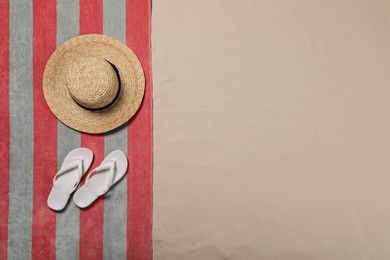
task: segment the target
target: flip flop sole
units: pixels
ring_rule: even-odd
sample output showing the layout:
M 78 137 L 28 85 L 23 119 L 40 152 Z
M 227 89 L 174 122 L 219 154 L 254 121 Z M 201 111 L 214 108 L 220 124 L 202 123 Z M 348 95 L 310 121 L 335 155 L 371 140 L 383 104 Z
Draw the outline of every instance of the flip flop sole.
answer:
M 78 167 L 64 174 L 59 177 L 56 181 L 56 187 L 57 188 L 53 187 L 48 197 L 47 203 L 50 208 L 57 211 L 64 209 L 69 199 L 70 195 L 67 194 L 66 190 L 71 190 L 77 181 L 81 181 L 79 180 Z M 84 148 L 77 148 L 68 153 L 63 162 L 60 170 L 63 169 L 75 161 L 75 158 L 83 158 L 83 170 L 82 177 L 87 171 L 92 163 L 93 158 L 93 154 L 91 150 Z
M 77 206 L 81 208 L 85 208 L 92 204 L 99 196 L 97 196 L 94 194 L 104 190 L 108 181 L 110 176 L 106 174 L 99 173 L 92 176 L 87 187 L 87 185 L 82 186 L 73 196 L 73 200 Z M 102 165 L 111 161 L 114 160 L 116 161 L 116 166 L 114 174 L 114 179 L 112 184 L 107 191 L 125 175 L 127 171 L 128 162 L 126 155 L 122 151 L 116 150 L 111 153 L 105 158 L 101 164 Z M 109 173 L 109 170 L 106 171 Z

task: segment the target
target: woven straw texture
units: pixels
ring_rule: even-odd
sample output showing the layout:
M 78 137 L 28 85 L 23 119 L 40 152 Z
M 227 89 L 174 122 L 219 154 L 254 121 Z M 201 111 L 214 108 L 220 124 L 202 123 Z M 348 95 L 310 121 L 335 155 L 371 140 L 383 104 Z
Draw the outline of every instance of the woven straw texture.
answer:
M 109 36 L 96 34 L 89 34 L 76 37 L 64 43 L 53 53 L 46 65 L 43 78 L 43 89 L 45 98 L 49 107 L 59 120 L 73 129 L 83 132 L 94 134 L 107 132 L 114 129 L 127 122 L 136 112 L 140 106 L 143 98 L 145 86 L 145 79 L 141 64 L 135 54 L 123 43 Z M 117 68 L 120 79 L 120 84 L 114 70 L 112 64 Z M 120 85 L 119 94 L 115 100 L 119 85 Z M 107 106 L 107 108 L 95 110 Z M 113 104 L 109 105 L 114 100 Z

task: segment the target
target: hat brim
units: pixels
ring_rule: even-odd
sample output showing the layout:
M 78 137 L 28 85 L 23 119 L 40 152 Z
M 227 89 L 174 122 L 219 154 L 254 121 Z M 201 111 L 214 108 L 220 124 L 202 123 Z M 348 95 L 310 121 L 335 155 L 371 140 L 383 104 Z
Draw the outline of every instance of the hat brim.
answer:
M 43 89 L 45 98 L 49 107 L 56 117 L 66 125 L 76 130 L 87 133 L 96 134 L 107 132 L 116 128 L 127 122 L 136 113 L 142 102 L 145 88 L 145 79 L 143 70 L 140 62 L 135 54 L 122 42 L 106 35 L 91 34 L 76 37 L 66 42 L 56 49 L 48 61 L 43 76 Z M 115 102 L 108 107 L 100 110 L 89 110 L 84 108 L 77 104 L 71 96 L 68 90 L 66 80 L 66 72 L 74 58 L 80 56 L 95 57 L 105 59 L 114 65 L 118 70 L 120 77 L 120 92 Z

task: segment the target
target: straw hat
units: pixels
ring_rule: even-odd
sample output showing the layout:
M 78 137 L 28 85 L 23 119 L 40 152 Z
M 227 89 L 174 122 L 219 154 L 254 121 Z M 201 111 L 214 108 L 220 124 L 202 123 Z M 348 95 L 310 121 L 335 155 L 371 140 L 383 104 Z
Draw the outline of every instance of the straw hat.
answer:
M 83 132 L 95 134 L 107 132 L 127 122 L 137 111 L 142 101 L 145 87 L 145 79 L 140 62 L 134 53 L 123 43 L 109 36 L 94 34 L 89 34 L 76 37 L 64 43 L 54 52 L 47 63 L 43 77 L 43 87 L 44 95 L 48 105 L 57 118 L 65 124 L 74 129 Z

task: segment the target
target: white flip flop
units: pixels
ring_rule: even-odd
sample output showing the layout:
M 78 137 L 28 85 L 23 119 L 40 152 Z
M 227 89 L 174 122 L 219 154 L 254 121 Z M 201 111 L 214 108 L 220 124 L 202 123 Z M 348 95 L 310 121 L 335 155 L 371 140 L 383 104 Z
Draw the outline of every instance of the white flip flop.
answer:
M 98 167 L 93 170 L 87 175 L 85 183 L 73 196 L 73 200 L 78 207 L 83 208 L 87 207 L 91 204 L 100 196 L 104 194 L 117 182 L 126 174 L 127 170 L 128 163 L 126 155 L 120 150 L 117 150 L 110 153 L 103 161 Z M 95 174 L 92 176 L 93 172 Z
M 47 202 L 48 206 L 55 211 L 59 211 L 65 208 L 70 196 L 74 191 L 77 187 L 82 177 L 87 171 L 91 164 L 93 159 L 93 155 L 92 151 L 86 148 L 77 148 L 68 153 L 64 160 L 60 170 L 58 172 L 53 179 L 53 187 L 49 195 Z

